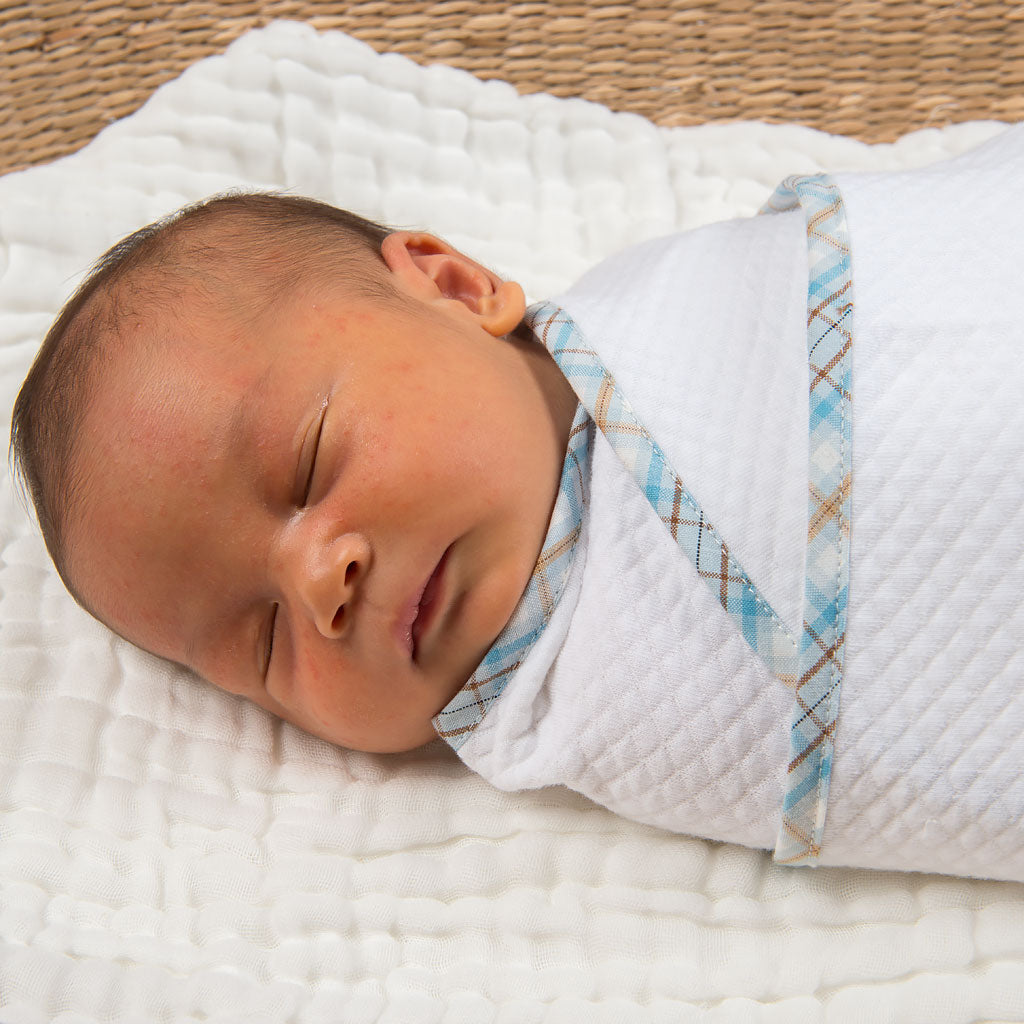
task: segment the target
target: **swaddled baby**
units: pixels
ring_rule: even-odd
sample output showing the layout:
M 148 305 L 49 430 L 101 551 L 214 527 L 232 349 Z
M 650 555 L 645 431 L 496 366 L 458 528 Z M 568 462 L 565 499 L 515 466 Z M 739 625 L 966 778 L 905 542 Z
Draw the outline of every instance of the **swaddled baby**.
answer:
M 1024 284 L 1017 255 L 1024 232 L 1024 129 L 1013 129 L 976 152 L 924 172 L 794 179 L 779 190 L 767 214 L 645 244 L 603 264 L 558 300 L 526 309 L 522 291 L 428 233 L 393 232 L 307 199 L 232 195 L 197 205 L 127 238 L 105 256 L 51 329 L 15 406 L 13 448 L 56 566 L 76 599 L 122 636 L 328 740 L 365 751 L 405 751 L 441 734 L 468 764 L 505 789 L 566 784 L 623 814 L 664 828 L 775 849 L 779 859 L 1024 877 L 1024 417 L 1020 400 Z

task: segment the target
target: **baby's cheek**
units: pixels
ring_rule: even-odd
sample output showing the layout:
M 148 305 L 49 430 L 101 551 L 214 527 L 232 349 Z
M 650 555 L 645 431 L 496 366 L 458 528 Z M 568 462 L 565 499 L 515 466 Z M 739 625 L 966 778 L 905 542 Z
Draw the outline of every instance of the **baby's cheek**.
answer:
M 286 690 L 278 695 L 282 702 L 299 707 L 313 707 L 317 702 L 318 696 L 324 687 L 325 670 L 311 654 L 307 647 L 303 646 L 293 654 L 290 673 L 285 683 Z
M 337 658 L 326 659 L 317 656 L 318 652 L 308 651 L 297 656 L 292 699 L 297 708 L 316 725 L 316 730 L 320 733 L 335 731 L 350 717 L 353 700 L 351 681 L 355 678 L 351 666 L 344 664 Z

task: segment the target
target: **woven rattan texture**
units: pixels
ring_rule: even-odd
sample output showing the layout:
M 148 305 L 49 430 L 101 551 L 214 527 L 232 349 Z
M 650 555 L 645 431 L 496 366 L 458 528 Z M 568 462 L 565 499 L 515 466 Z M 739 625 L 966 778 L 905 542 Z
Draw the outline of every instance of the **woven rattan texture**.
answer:
M 669 125 L 745 119 L 798 122 L 872 141 L 889 140 L 912 128 L 987 117 L 1005 120 L 1024 119 L 1024 0 L 761 2 L 741 0 L 610 3 L 533 2 L 502 3 L 474 0 L 345 3 L 292 0 L 160 3 L 47 0 L 25 4 L 0 0 L 1 172 L 53 158 L 80 147 L 104 125 L 135 110 L 154 89 L 193 62 L 222 49 L 242 32 L 279 17 L 306 20 L 318 28 L 340 28 L 381 50 L 395 50 L 423 63 L 441 62 L 514 83 L 521 91 L 580 96 Z

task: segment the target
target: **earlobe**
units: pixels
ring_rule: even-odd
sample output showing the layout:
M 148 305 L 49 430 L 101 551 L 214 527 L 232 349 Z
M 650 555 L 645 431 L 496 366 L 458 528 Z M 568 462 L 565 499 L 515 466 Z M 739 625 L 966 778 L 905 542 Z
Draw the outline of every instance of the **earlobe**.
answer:
M 522 320 L 525 313 L 525 298 L 522 288 L 516 281 L 501 281 L 492 294 L 480 300 L 478 314 L 482 327 L 494 336 L 502 336 L 514 330 Z
M 387 235 L 382 244 L 381 253 L 399 288 L 414 297 L 426 302 L 435 302 L 459 317 L 469 314 L 483 329 L 496 336 L 504 335 L 517 327 L 525 312 L 525 300 L 522 289 L 517 283 L 503 280 L 484 267 L 435 236 L 424 233 L 400 231 Z

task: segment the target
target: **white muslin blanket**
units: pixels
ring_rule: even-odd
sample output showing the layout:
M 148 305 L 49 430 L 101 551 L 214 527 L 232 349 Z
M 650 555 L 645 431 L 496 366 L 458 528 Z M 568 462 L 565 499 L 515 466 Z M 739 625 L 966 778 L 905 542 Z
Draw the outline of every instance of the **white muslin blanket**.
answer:
M 1024 125 L 974 152 L 924 170 L 897 175 L 840 175 L 853 263 L 853 507 L 849 617 L 840 714 L 821 863 L 950 872 L 1024 880 L 1024 348 L 1024 287 L 1019 250 L 1024 233 Z M 677 545 L 624 464 L 599 433 L 593 454 L 590 502 L 571 580 L 545 634 L 459 752 L 465 761 L 497 784 L 511 789 L 563 783 L 627 816 L 673 830 L 770 849 L 779 827 L 794 698 L 743 639 L 735 623 Z M 808 502 L 808 300 L 808 261 L 805 216 L 797 211 L 714 225 L 640 246 L 606 261 L 554 302 L 568 313 L 754 583 L 796 637 L 802 629 Z
M 830 1024 L 1024 1021 L 1024 885 L 902 872 L 784 869 L 759 850 L 682 836 L 628 821 L 561 787 L 510 795 L 470 772 L 442 743 L 393 759 L 333 748 L 122 643 L 81 611 L 63 591 L 4 465 L 0 469 L 0 1020 L 5 1024 L 181 1023 L 662 1024 Z M 379 54 L 348 36 L 277 22 L 190 69 L 75 156 L 0 179 L 0 407 L 5 413 L 52 318 L 97 254 L 128 232 L 192 200 L 231 187 L 279 187 L 332 202 L 396 226 L 432 229 L 523 285 L 534 299 L 557 294 L 614 250 L 672 232 L 755 212 L 787 173 L 910 169 L 952 155 L 1005 130 L 992 122 L 915 133 L 894 145 L 871 146 L 794 126 L 738 125 L 669 130 L 590 104 L 517 94 L 509 85 Z M 722 520 L 731 538 L 761 536 Z

